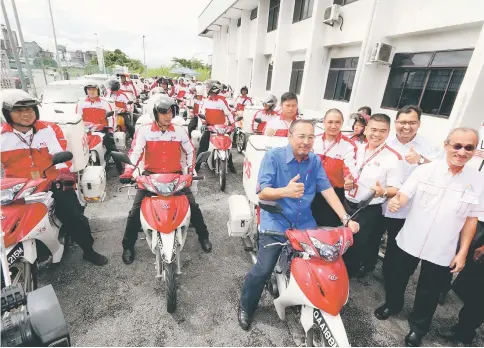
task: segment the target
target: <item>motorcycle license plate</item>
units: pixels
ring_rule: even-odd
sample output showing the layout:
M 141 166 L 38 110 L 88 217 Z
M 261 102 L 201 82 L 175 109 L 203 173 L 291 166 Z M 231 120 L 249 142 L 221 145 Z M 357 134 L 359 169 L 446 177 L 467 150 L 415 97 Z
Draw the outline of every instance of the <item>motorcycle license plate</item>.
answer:
M 8 253 L 7 258 L 9 266 L 10 266 L 13 264 L 20 258 L 24 255 L 23 244 L 21 243 L 19 243 Z
M 338 345 L 332 333 L 325 320 L 323 315 L 319 309 L 314 309 L 313 312 L 313 320 L 314 324 L 318 326 L 321 331 L 320 334 L 321 338 L 324 342 L 324 346 L 334 347 L 338 347 Z

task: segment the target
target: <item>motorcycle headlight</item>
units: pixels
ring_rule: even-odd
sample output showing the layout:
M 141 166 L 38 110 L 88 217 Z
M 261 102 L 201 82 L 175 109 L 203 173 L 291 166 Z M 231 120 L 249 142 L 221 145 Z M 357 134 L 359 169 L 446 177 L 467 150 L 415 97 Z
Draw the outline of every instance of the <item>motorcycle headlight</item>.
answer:
M 218 134 L 223 135 L 226 133 L 226 128 L 217 128 L 215 129 Z
M 156 180 L 152 179 L 151 181 L 152 183 L 155 187 L 159 194 L 166 196 L 172 195 L 176 186 L 178 182 L 178 179 L 175 180 L 169 183 L 161 183 Z
M 35 191 L 36 187 L 31 187 L 27 189 L 21 193 L 18 197 L 20 200 L 20 198 L 24 198 L 31 195 L 31 194 Z
M 311 246 L 305 243 L 301 242 L 300 243 L 300 244 L 305 252 L 309 254 L 311 256 L 317 256 L 316 252 L 315 252 Z
M 314 237 L 310 237 L 311 241 L 318 251 L 321 257 L 330 262 L 334 261 L 339 257 L 342 243 L 341 240 L 336 243 L 333 245 L 329 245 L 325 243 L 321 242 L 321 241 Z
M 22 188 L 22 187 L 26 184 L 22 183 L 21 184 L 17 184 L 7 189 L 1 191 L 1 205 L 6 205 L 12 203 L 16 195 Z

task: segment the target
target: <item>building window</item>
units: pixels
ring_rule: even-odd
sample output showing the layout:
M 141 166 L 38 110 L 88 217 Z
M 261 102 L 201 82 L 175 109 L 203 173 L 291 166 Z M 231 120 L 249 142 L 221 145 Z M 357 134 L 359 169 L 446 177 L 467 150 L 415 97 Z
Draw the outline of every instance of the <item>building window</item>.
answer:
M 290 82 L 289 91 L 296 93 L 298 95 L 300 94 L 303 77 L 305 61 L 294 61 L 292 64 L 292 70 Z
M 252 20 L 256 18 L 257 18 L 258 11 L 258 7 L 254 8 L 252 11 L 251 9 L 250 16 L 250 20 Z
M 241 25 L 241 19 L 240 17 L 237 21 L 237 27 L 240 27 Z
M 450 51 L 415 53 L 397 53 L 394 57 L 389 77 L 382 102 L 382 107 L 398 109 L 407 105 L 418 105 L 424 113 L 445 118 L 449 117 L 455 100 L 469 63 L 473 50 L 461 50 L 459 51 Z
M 324 99 L 344 101 L 348 102 L 350 99 L 357 67 L 358 63 L 358 57 L 352 57 L 350 58 L 345 58 L 331 59 L 329 71 L 324 95 Z
M 293 17 L 293 24 L 311 17 L 314 3 L 314 0 L 295 0 L 295 3 Z
M 268 70 L 266 84 L 266 90 L 271 90 L 272 77 L 273 69 L 273 65 L 272 63 L 268 65 Z
M 339 5 L 343 6 L 346 5 L 350 4 L 359 0 L 334 0 L 333 3 Z
M 270 0 L 268 19 L 267 33 L 277 29 L 278 23 L 279 14 L 280 6 L 280 0 Z

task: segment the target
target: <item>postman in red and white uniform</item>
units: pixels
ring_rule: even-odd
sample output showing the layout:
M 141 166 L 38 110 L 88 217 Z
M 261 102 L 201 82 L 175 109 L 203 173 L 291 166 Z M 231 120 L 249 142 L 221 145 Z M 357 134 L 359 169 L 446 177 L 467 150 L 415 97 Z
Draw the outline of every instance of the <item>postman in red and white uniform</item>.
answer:
M 101 124 L 107 127 L 114 128 L 115 126 L 115 120 L 114 115 L 106 118 L 106 113 L 113 110 L 113 109 L 110 103 L 104 99 L 99 97 L 93 100 L 88 97 L 87 98 L 78 102 L 76 106 L 75 112 L 83 117 L 83 121 L 87 122 L 91 122 L 95 124 Z
M 357 175 L 355 179 L 354 189 L 345 192 L 345 196 L 350 202 L 357 203 L 369 195 L 371 187 L 376 185 L 377 180 L 382 187 L 393 187 L 400 188 L 403 183 L 403 165 L 401 155 L 385 143 L 374 150 L 369 150 L 368 145 L 360 146 L 357 151 L 356 158 L 356 163 Z M 369 205 L 384 203 L 385 198 L 381 197 L 374 197 Z
M 247 106 L 252 106 L 253 104 L 253 102 L 251 98 L 247 96 L 240 95 L 236 100 L 236 111 L 244 111 L 246 105 Z
M 287 121 L 283 119 L 281 115 L 277 115 L 279 116 L 273 118 L 267 123 L 264 131 L 264 135 L 275 136 L 287 137 L 288 135 L 290 125 L 293 121 Z
M 132 104 L 129 105 L 128 102 L 132 100 L 131 99 L 127 94 L 126 92 L 119 90 L 115 92 L 110 92 L 108 95 L 114 100 L 116 109 L 120 109 L 120 110 L 132 112 L 133 111 Z
M 144 158 L 144 169 L 153 173 L 173 173 L 182 171 L 181 161 L 182 155 L 186 155 L 186 162 L 189 166 L 189 172 L 195 167 L 195 157 L 194 148 L 185 129 L 179 126 L 171 124 L 165 132 L 162 132 L 157 123 L 154 122 L 143 126 L 137 130 L 128 155 L 132 163 L 138 165 L 140 161 Z
M 120 90 L 126 92 L 126 93 L 130 93 L 136 98 L 138 97 L 138 93 L 137 89 L 132 81 L 126 81 L 122 83 L 120 83 Z
M 1 162 L 5 172 L 5 177 L 12 178 L 28 178 L 37 179 L 41 178 L 43 171 L 52 164 L 52 156 L 57 153 L 63 151 L 63 149 L 58 140 L 54 128 L 41 121 L 36 121 L 33 129 L 25 133 L 20 132 L 14 129 L 10 124 L 6 123 L 2 125 L 0 138 Z M 69 171 L 70 163 L 60 163 L 46 171 L 46 175 L 48 179 L 52 180 L 56 179 L 59 170 Z
M 314 153 L 320 157 L 323 166 L 332 186 L 338 188 L 344 188 L 344 178 L 350 174 L 355 178 L 357 177 L 356 160 L 357 148 L 356 144 L 340 132 L 334 141 L 330 141 L 326 139 L 325 132 L 321 135 L 317 135 L 314 142 L 313 149 Z
M 263 134 L 267 123 L 273 119 L 278 117 L 278 114 L 273 110 L 269 110 L 261 109 L 263 110 L 258 110 L 255 114 L 252 120 L 252 130 L 256 133 Z M 256 123 L 254 119 L 258 118 L 262 121 L 260 123 Z
M 200 114 L 205 115 L 207 124 L 209 125 L 224 124 L 226 123 L 226 117 L 232 125 L 234 123 L 234 119 L 232 113 L 228 104 L 224 96 L 217 95 L 213 95 L 204 99 L 200 112 Z

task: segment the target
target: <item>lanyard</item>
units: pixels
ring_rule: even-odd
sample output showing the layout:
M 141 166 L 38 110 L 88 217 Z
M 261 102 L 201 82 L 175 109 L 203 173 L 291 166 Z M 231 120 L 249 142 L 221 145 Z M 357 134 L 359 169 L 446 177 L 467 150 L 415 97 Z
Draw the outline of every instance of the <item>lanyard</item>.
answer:
M 32 167 L 36 166 L 35 165 L 33 161 L 32 146 L 31 148 L 33 141 L 34 136 L 33 132 L 30 136 L 30 142 L 29 142 L 20 135 L 14 132 L 14 133 L 18 138 L 21 142 L 28 146 L 30 154 L 30 158 Z
M 385 144 L 377 151 L 367 159 L 363 162 L 358 171 L 358 177 L 354 180 L 356 181 L 358 180 L 366 164 L 367 164 L 374 158 L 382 151 L 388 146 Z M 363 157 L 366 157 L 366 148 L 365 151 L 365 156 Z
M 339 141 L 338 139 L 335 139 L 328 148 L 329 149 L 326 149 L 325 140 L 325 134 L 323 134 L 322 139 L 323 145 L 323 149 L 324 153 L 322 155 L 323 158 L 325 158 L 327 154 Z

